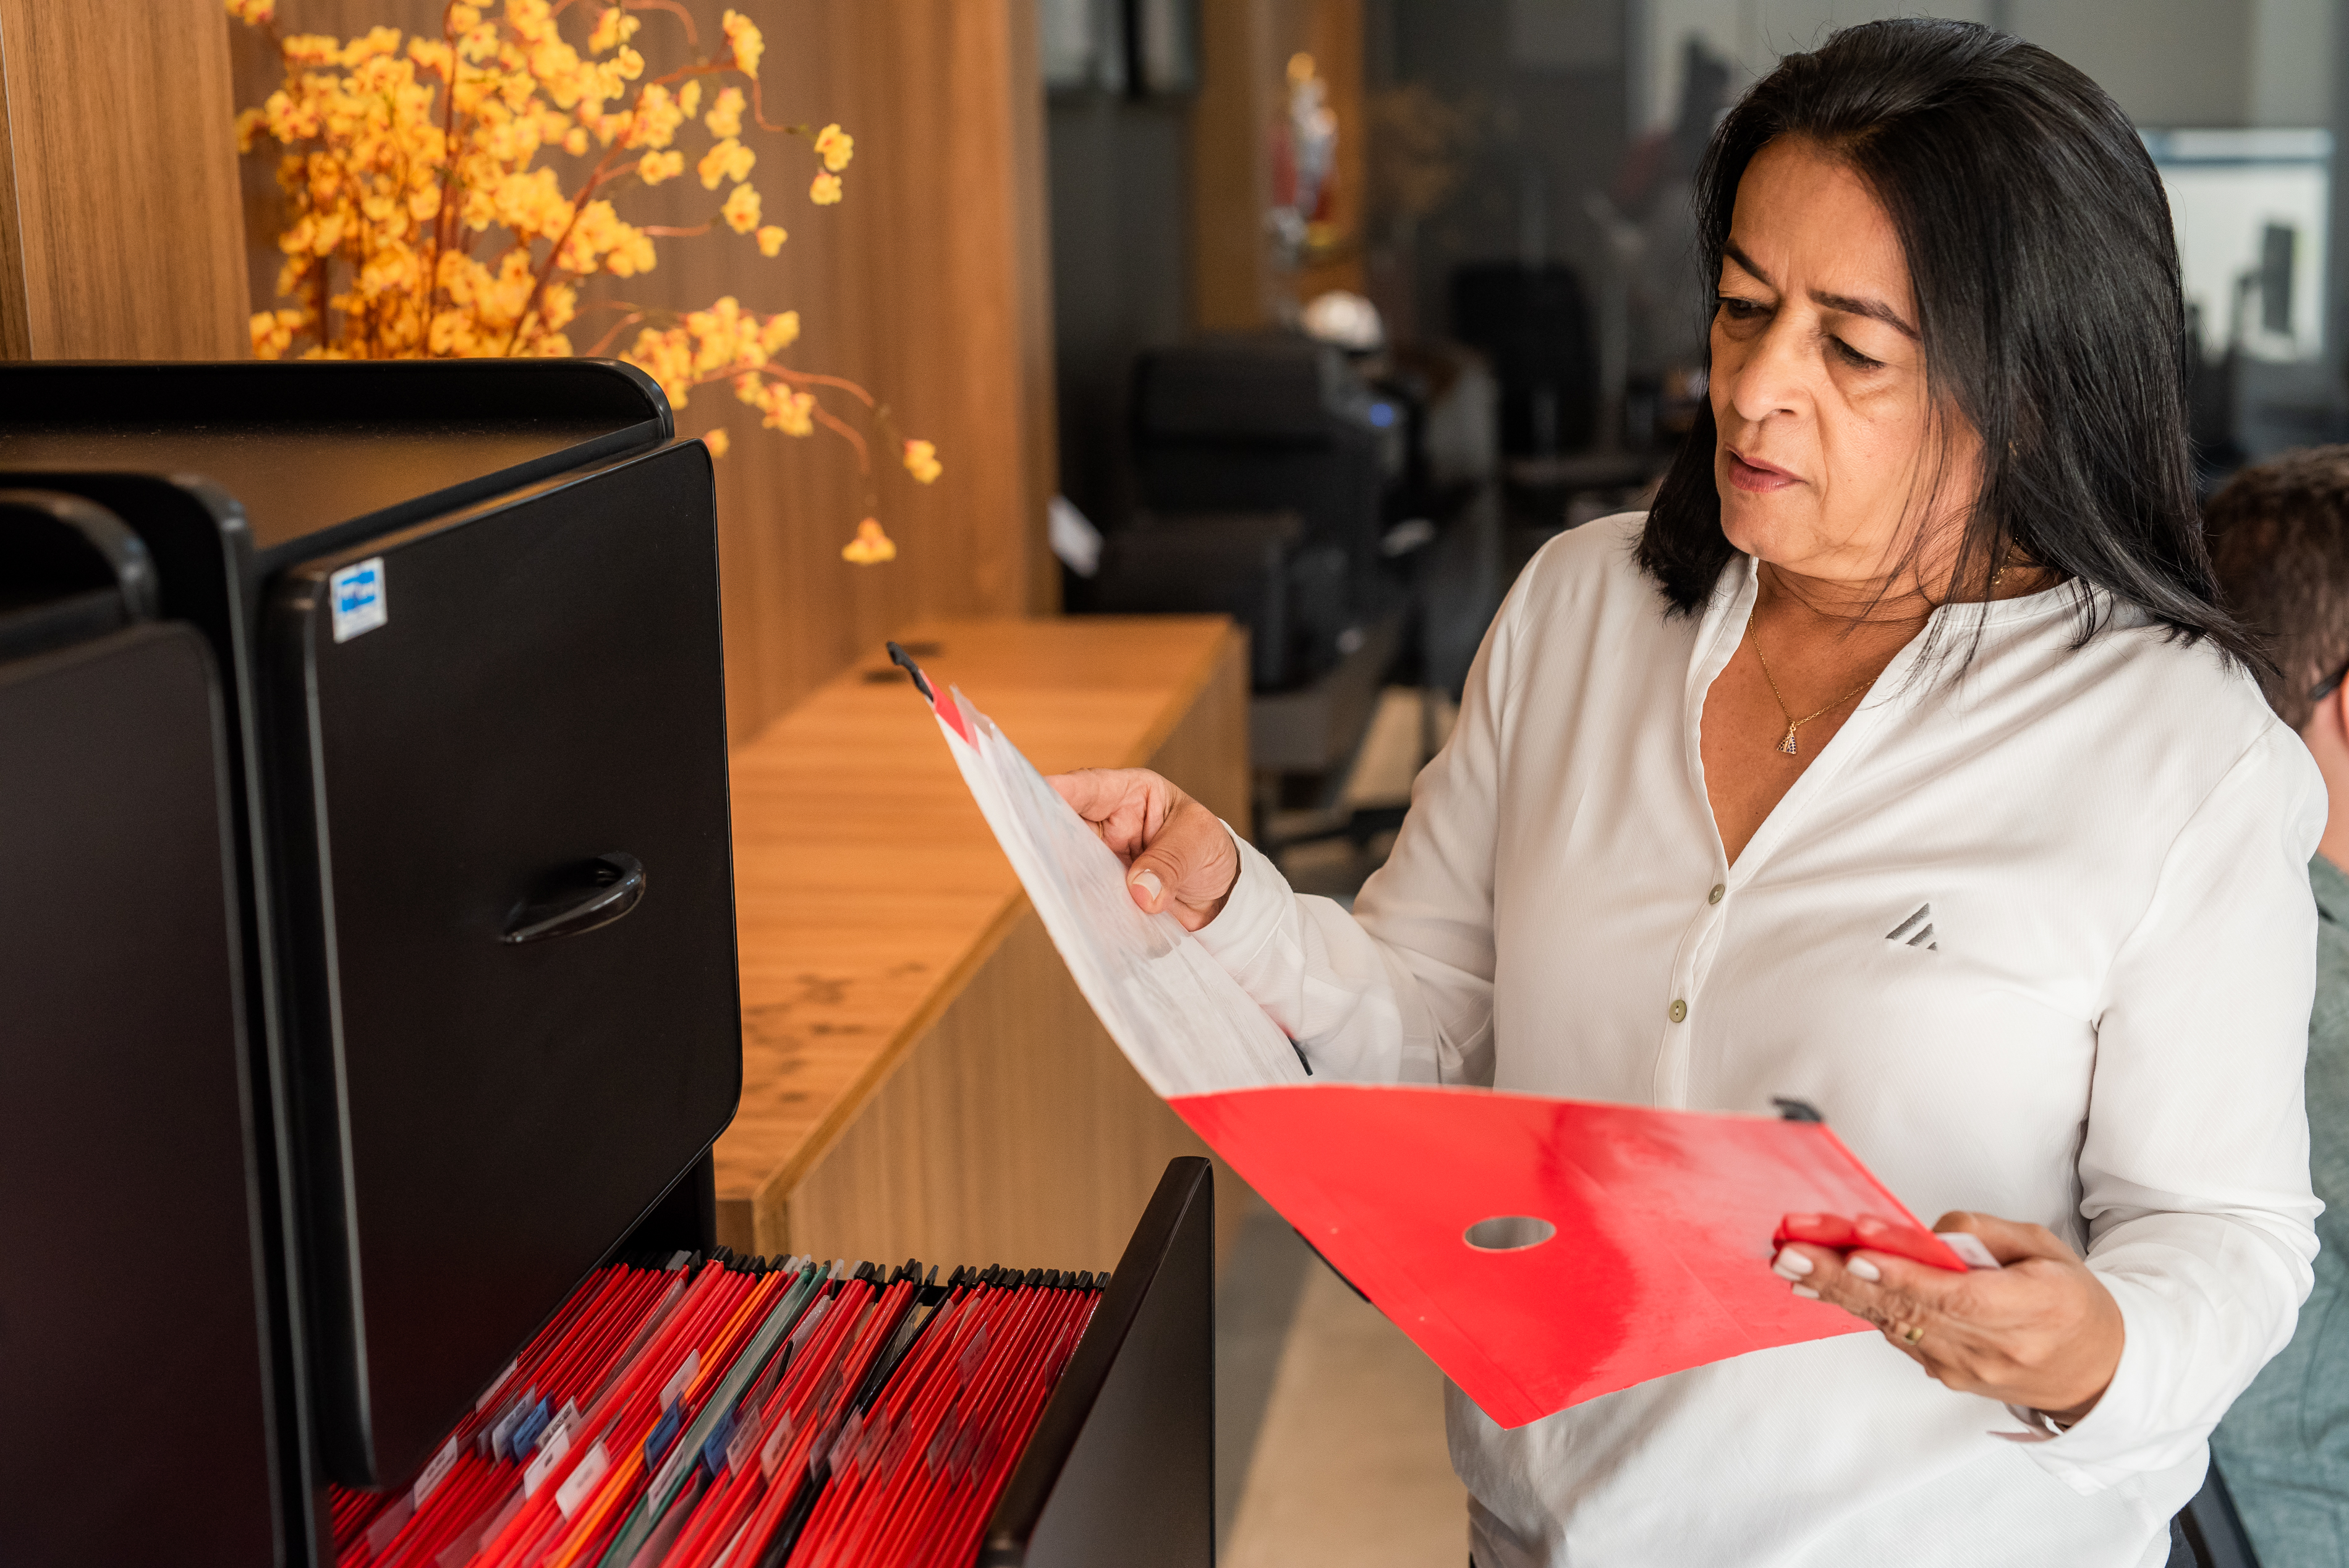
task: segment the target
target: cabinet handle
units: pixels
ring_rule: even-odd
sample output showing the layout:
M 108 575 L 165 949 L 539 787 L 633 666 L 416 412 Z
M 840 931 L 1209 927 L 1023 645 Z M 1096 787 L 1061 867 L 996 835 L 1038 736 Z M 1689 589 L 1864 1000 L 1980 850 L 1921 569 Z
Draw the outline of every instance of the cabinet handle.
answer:
M 642 863 L 630 854 L 616 851 L 601 855 L 585 864 L 591 885 L 543 903 L 527 905 L 517 912 L 499 940 L 511 945 L 580 934 L 610 924 L 630 913 L 642 901 L 647 882 Z

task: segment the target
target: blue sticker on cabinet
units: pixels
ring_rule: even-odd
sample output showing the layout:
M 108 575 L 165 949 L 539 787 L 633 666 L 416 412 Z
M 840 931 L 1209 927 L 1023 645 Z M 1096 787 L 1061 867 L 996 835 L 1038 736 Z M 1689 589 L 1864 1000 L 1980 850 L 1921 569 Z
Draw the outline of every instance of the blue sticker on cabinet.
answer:
M 333 635 L 337 644 L 388 624 L 384 560 L 378 556 L 338 569 L 329 578 Z

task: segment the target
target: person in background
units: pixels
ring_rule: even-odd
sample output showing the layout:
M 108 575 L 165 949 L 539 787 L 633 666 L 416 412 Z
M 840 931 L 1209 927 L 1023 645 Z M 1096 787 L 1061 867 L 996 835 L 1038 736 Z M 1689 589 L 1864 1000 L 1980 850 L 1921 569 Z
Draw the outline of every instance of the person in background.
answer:
M 2263 692 L 2278 716 L 2302 737 L 2323 777 L 2331 802 L 2325 827 L 2309 870 L 2318 916 L 2316 978 L 2305 1071 L 2313 1187 L 2323 1203 L 2314 1284 L 2290 1343 L 2240 1397 L 2210 1439 L 2213 1454 L 2264 1568 L 2349 1567 L 2349 444 L 2297 451 L 2239 473 L 2212 500 L 2208 512 L 2214 563 L 2227 607 L 2269 639 L 2277 669 L 2262 676 Z

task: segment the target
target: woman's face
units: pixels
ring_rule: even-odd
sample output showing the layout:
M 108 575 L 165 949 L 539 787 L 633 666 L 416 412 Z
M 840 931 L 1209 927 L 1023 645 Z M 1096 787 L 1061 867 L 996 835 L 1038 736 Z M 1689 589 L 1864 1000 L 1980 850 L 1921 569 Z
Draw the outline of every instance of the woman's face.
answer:
M 1807 577 L 1856 583 L 1879 580 L 1894 569 L 1937 465 L 1948 471 L 1927 516 L 1929 558 L 1936 534 L 1951 539 L 1971 500 L 1977 441 L 1954 414 L 1948 463 L 1937 464 L 1916 304 L 1902 250 L 1890 219 L 1857 176 L 1806 141 L 1782 139 L 1767 145 L 1749 164 L 1738 189 L 1711 331 L 1711 398 L 1718 436 L 1715 468 L 1724 532 L 1737 549 Z

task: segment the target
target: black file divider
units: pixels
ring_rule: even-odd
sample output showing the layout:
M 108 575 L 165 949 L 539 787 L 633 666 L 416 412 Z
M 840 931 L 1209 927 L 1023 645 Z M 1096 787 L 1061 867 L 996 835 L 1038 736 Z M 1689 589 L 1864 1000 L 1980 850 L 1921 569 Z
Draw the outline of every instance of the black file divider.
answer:
M 676 1181 L 610 1253 L 613 1257 L 647 1255 L 662 1252 L 711 1251 L 717 1245 L 716 1195 L 713 1151 L 704 1151 Z
M 1112 1277 L 1112 1285 L 1062 1378 L 984 1534 L 980 1562 L 988 1568 L 1080 1568 L 1113 1562 L 1124 1568 L 1211 1568 L 1214 1558 L 1213 1169 L 1206 1158 L 1185 1157 L 1171 1161 Z

